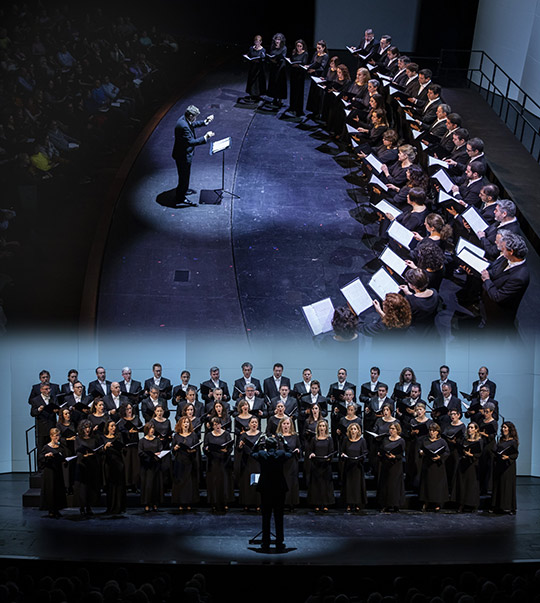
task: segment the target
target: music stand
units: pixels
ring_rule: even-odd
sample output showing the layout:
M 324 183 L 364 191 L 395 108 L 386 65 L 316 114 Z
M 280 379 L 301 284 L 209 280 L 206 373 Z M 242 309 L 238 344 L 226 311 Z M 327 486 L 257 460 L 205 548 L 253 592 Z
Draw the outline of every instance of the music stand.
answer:
M 201 191 L 200 204 L 212 204 L 216 205 L 221 203 L 223 196 L 227 194 L 234 198 L 240 198 L 239 196 L 225 189 L 225 151 L 231 147 L 232 141 L 231 136 L 214 142 L 211 142 L 209 154 L 214 155 L 221 152 L 222 154 L 222 185 L 220 189 L 208 190 Z M 212 194 L 216 195 L 215 198 Z

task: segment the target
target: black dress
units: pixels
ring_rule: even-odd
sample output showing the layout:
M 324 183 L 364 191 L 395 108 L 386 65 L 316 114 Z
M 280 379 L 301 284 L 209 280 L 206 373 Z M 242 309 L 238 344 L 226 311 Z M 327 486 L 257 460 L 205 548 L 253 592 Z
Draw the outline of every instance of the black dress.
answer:
M 335 503 L 331 463 L 333 456 L 327 456 L 334 452 L 333 440 L 329 437 L 322 440 L 316 437 L 311 440 L 307 448 L 308 456 L 314 452 L 315 457 L 310 459 L 310 471 L 307 496 L 308 504 L 318 507 L 331 505 Z
M 244 507 L 260 507 L 260 496 L 256 488 L 256 484 L 251 482 L 251 478 L 252 474 L 260 474 L 260 466 L 257 460 L 252 456 L 253 448 L 260 436 L 260 432 L 255 435 L 242 434 L 239 439 L 243 444 L 242 448 L 237 448 L 235 455 L 235 460 L 239 493 L 239 504 Z
M 52 514 L 56 514 L 61 509 L 65 508 L 67 505 L 64 482 L 63 470 L 63 466 L 66 455 L 66 450 L 61 444 L 56 448 L 46 444 L 41 450 L 38 456 L 38 463 L 39 467 L 42 472 L 42 482 L 40 502 L 40 509 L 47 510 Z M 54 457 L 46 457 L 46 453 L 52 453 Z
M 172 436 L 172 430 L 170 420 L 166 419 L 163 421 L 158 421 L 153 417 L 150 422 L 154 425 L 155 431 L 155 436 L 159 438 L 162 444 L 162 450 L 169 450 Z M 163 474 L 163 488 L 164 492 L 170 491 L 172 484 L 172 455 L 169 454 L 161 459 L 161 470 Z
M 414 295 L 406 295 L 411 308 L 412 316 L 410 332 L 424 337 L 436 332 L 434 321 L 438 311 L 439 303 L 439 295 L 435 289 L 430 297 L 421 297 Z
M 380 467 L 377 488 L 377 501 L 379 508 L 383 509 L 390 508 L 399 508 L 404 505 L 405 497 L 403 466 L 403 456 L 405 449 L 405 442 L 401 437 L 393 441 L 387 436 L 383 438 L 379 449 Z M 396 458 L 389 458 L 387 454 L 391 454 Z
M 173 437 L 171 447 L 173 451 L 173 464 L 172 503 L 176 506 L 190 506 L 195 503 L 199 502 L 199 448 L 191 448 L 199 442 L 199 436 L 194 431 L 186 437 L 179 434 L 175 433 Z M 173 450 L 177 445 L 181 447 L 176 451 Z M 189 451 L 190 447 L 193 451 Z
M 64 448 L 66 457 L 71 457 L 75 456 L 75 439 L 70 439 L 76 437 L 76 426 L 72 421 L 68 425 L 58 422 L 56 427 L 60 430 L 61 438 L 60 442 Z M 68 462 L 63 465 L 63 471 L 65 487 L 66 487 L 70 493 L 73 490 L 75 478 L 76 462 Z
M 479 424 L 480 431 L 486 433 L 487 437 L 482 436 L 484 446 L 479 462 L 480 486 L 481 494 L 486 494 L 492 491 L 493 473 L 494 452 L 496 445 L 496 435 L 498 431 L 498 425 L 497 421 L 493 420 L 487 424 L 483 422 Z
M 367 503 L 367 497 L 363 463 L 368 453 L 367 445 L 365 440 L 362 436 L 358 441 L 352 441 L 345 437 L 342 441 L 341 453 L 346 455 L 346 459 L 342 457 L 342 483 L 341 498 L 343 503 L 348 506 L 353 505 L 357 507 L 364 508 Z
M 143 425 L 138 417 L 134 417 L 131 421 L 123 418 L 118 422 L 118 429 L 122 435 L 124 444 L 125 445 L 123 450 L 126 481 L 126 486 L 134 489 L 138 488 L 140 483 L 140 460 L 138 452 L 139 431 Z M 135 428 L 136 432 L 130 433 Z
M 152 506 L 160 504 L 163 499 L 163 475 L 161 469 L 161 459 L 157 458 L 155 453 L 162 452 L 162 444 L 158 437 L 151 439 L 144 437 L 138 441 L 138 451 L 140 462 L 141 492 L 141 504 L 145 506 Z
M 302 53 L 298 54 L 293 53 L 291 58 L 290 73 L 290 103 L 289 110 L 296 113 L 297 117 L 304 115 L 304 98 L 305 78 L 306 70 L 300 65 L 307 65 L 309 61 L 307 50 Z
M 246 54 L 251 58 L 256 58 L 255 60 L 249 61 L 249 68 L 246 88 L 246 92 L 254 99 L 259 99 L 261 95 L 265 94 L 266 90 L 266 81 L 264 67 L 264 61 L 266 54 L 264 47 L 257 51 L 252 45 Z
M 92 434 L 87 438 L 77 437 L 75 441 L 75 452 L 77 456 L 77 461 L 75 477 L 77 497 L 81 508 L 88 508 L 98 503 L 99 501 L 102 478 L 101 448 L 97 450 L 102 444 L 100 436 Z
M 228 505 L 234 498 L 232 473 L 230 459 L 230 443 L 227 447 L 227 452 L 221 451 L 232 438 L 230 433 L 225 431 L 220 436 L 216 436 L 211 432 L 206 432 L 204 440 L 204 448 L 207 458 L 207 469 L 206 474 L 208 503 L 213 507 L 221 509 Z
M 104 449 L 104 484 L 106 492 L 107 512 L 113 514 L 117 514 L 125 512 L 126 508 L 126 490 L 125 471 L 123 451 L 124 446 L 122 435 L 119 433 L 112 438 L 103 437 L 103 444 L 105 445 L 109 442 L 113 445 Z
M 448 483 L 448 487 L 451 500 L 453 500 L 453 493 L 455 489 L 455 483 L 457 467 L 461 457 L 462 452 L 461 443 L 466 434 L 466 428 L 464 424 L 456 425 L 455 426 L 450 423 L 447 423 L 442 430 L 442 435 L 448 445 L 449 451 L 449 455 L 446 461 L 446 468 Z
M 457 447 L 459 454 L 459 459 L 457 467 L 454 492 L 452 494 L 452 499 L 461 506 L 477 509 L 480 503 L 480 495 L 479 474 L 478 470 L 480 457 L 482 452 L 483 444 L 481 439 L 475 441 L 464 439 Z M 465 450 L 472 452 L 473 456 L 471 457 L 465 454 Z
M 519 445 L 514 439 L 503 441 L 501 439 L 494 449 L 494 457 L 493 488 L 491 502 L 491 507 L 496 510 L 515 512 L 517 508 L 516 495 L 516 460 L 519 453 L 518 449 Z M 509 457 L 508 461 L 501 458 L 503 454 Z
M 419 453 L 423 440 L 428 434 L 430 425 L 434 423 L 433 419 L 428 419 L 424 422 L 419 422 L 414 418 L 410 421 L 411 434 L 410 438 L 407 442 L 406 453 L 406 472 L 408 485 L 413 489 L 418 490 L 422 463 L 422 459 Z
M 310 81 L 310 86 L 306 106 L 306 110 L 316 115 L 320 114 L 323 89 L 318 86 L 311 78 Z M 326 71 L 329 59 L 329 55 L 325 53 L 320 57 L 316 52 L 309 67 L 311 71 L 313 68 L 313 73 L 309 73 L 310 77 L 322 77 Z
M 300 437 L 296 434 L 283 437 L 292 455 L 289 459 L 286 460 L 283 466 L 283 470 L 288 489 L 285 498 L 285 507 L 293 507 L 299 505 L 299 458 L 301 454 L 301 447 Z M 297 449 L 300 451 L 299 453 L 292 452 Z
M 433 504 L 439 507 L 446 503 L 449 497 L 447 476 L 445 462 L 449 454 L 448 444 L 441 438 L 431 441 L 427 436 L 422 443 L 421 450 L 425 451 L 422 457 L 422 466 L 420 478 L 419 495 L 419 500 L 426 504 Z M 433 460 L 433 456 L 439 456 L 439 460 Z
M 269 53 L 266 56 L 269 66 L 268 83 L 268 96 L 275 100 L 279 100 L 280 101 L 287 98 L 287 89 L 286 64 L 285 57 L 287 53 L 286 45 L 279 48 L 271 49 Z

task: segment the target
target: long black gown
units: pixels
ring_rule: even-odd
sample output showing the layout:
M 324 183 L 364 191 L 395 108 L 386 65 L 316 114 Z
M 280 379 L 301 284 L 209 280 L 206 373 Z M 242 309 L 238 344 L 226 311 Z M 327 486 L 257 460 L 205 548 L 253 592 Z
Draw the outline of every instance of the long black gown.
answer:
M 260 507 L 260 495 L 257 491 L 256 484 L 251 484 L 251 474 L 260 474 L 260 466 L 258 462 L 252 455 L 253 447 L 260 436 L 260 432 L 255 435 L 242 434 L 239 439 L 243 444 L 242 448 L 237 448 L 235 455 L 235 460 L 237 471 L 237 475 L 239 494 L 239 504 L 244 507 Z
M 399 508 L 403 506 L 405 501 L 404 476 L 403 473 L 403 456 L 405 449 L 405 441 L 401 437 L 394 441 L 390 440 L 389 436 L 385 436 L 382 441 L 379 451 L 380 457 L 380 467 L 377 488 L 377 501 L 379 508 L 383 509 L 390 508 Z M 387 453 L 393 454 L 395 458 L 388 458 Z
M 207 469 L 206 474 L 208 503 L 213 507 L 222 509 L 234 500 L 233 482 L 229 451 L 225 452 L 221 450 L 232 438 L 230 432 L 225 431 L 220 436 L 216 436 L 211 432 L 206 432 L 204 440 L 204 447 L 207 458 Z M 230 450 L 230 444 L 227 449 Z
M 162 444 L 158 436 L 151 439 L 144 437 L 138 441 L 138 452 L 140 461 L 141 493 L 141 504 L 145 506 L 152 506 L 160 504 L 163 499 L 163 475 L 161 469 L 161 459 L 157 458 L 155 454 L 162 451 Z
M 420 478 L 419 495 L 419 500 L 426 504 L 433 504 L 440 507 L 447 502 L 449 496 L 445 462 L 449 454 L 449 450 L 446 441 L 440 438 L 432 442 L 427 436 L 422 443 L 421 449 L 425 451 L 422 460 L 422 466 Z M 435 456 L 440 456 L 438 460 L 434 461 L 431 452 L 434 452 L 442 448 Z
M 87 508 L 99 503 L 100 491 L 102 483 L 102 475 L 101 450 L 95 451 L 102 444 L 100 436 L 92 434 L 87 438 L 77 437 L 75 441 L 75 452 L 77 456 L 76 466 L 75 481 L 77 497 L 81 508 Z M 92 453 L 87 456 L 84 455 L 88 453 Z
M 466 428 L 464 424 L 456 425 L 455 426 L 450 423 L 447 423 L 442 431 L 442 435 L 448 445 L 449 451 L 449 455 L 446 461 L 446 468 L 449 492 L 451 500 L 454 500 L 453 495 L 455 488 L 456 473 L 459 461 L 460 461 L 462 450 L 460 445 L 466 434 Z
M 246 91 L 252 98 L 256 100 L 260 98 L 260 96 L 266 93 L 266 80 L 264 68 L 264 61 L 266 54 L 264 47 L 257 51 L 252 45 L 246 54 L 251 58 L 256 58 L 255 60 L 249 61 L 249 68 L 246 87 Z
M 493 473 L 494 451 L 496 444 L 496 435 L 498 431 L 498 422 L 493 420 L 488 423 L 483 422 L 479 423 L 480 431 L 486 433 L 487 437 L 482 436 L 484 446 L 479 463 L 480 487 L 481 494 L 486 494 L 492 491 Z
M 289 110 L 296 113 L 297 116 L 304 116 L 304 98 L 305 78 L 306 70 L 300 65 L 308 65 L 309 61 L 307 50 L 302 53 L 298 54 L 293 53 L 291 57 L 291 63 L 289 72 L 290 82 L 290 101 Z
M 155 436 L 159 438 L 162 444 L 162 450 L 169 450 L 172 436 L 172 430 L 170 420 L 166 419 L 161 422 L 154 418 L 150 422 L 154 425 L 155 431 Z M 163 489 L 165 493 L 170 490 L 172 486 L 172 455 L 169 454 L 161 459 L 161 470 L 163 474 Z
M 494 449 L 494 457 L 493 488 L 491 502 L 491 507 L 496 510 L 515 512 L 517 508 L 516 493 L 516 462 L 519 452 L 518 450 L 519 446 L 517 441 L 512 439 L 504 441 L 501 439 Z M 502 454 L 509 456 L 508 460 L 502 459 Z
M 435 422 L 429 418 L 424 422 L 420 422 L 414 417 L 410 423 L 411 432 L 410 439 L 407 440 L 406 453 L 406 473 L 408 485 L 414 490 L 418 490 L 422 463 L 422 459 L 419 453 L 423 440 L 428 435 L 429 427 Z M 419 433 L 412 433 L 417 431 Z
M 280 101 L 287 98 L 287 87 L 286 64 L 285 57 L 287 53 L 287 46 L 282 46 L 279 48 L 271 49 L 269 53 L 265 56 L 269 66 L 268 81 L 268 96 L 275 100 Z
M 342 445 L 341 452 L 345 454 L 347 458 L 342 459 L 343 463 L 342 468 L 342 483 L 341 498 L 343 503 L 348 506 L 352 506 L 364 508 L 367 503 L 367 496 L 364 472 L 364 461 L 367 457 L 368 453 L 367 443 L 362 436 L 358 441 L 352 441 L 345 437 L 342 441 Z
M 317 116 L 320 112 L 322 95 L 323 90 L 310 78 L 310 86 L 305 109 Z M 314 71 L 309 73 L 310 77 L 322 77 L 326 71 L 329 59 L 329 55 L 326 53 L 320 56 L 316 52 L 309 67 Z
M 309 504 L 316 507 L 328 506 L 335 503 L 331 464 L 332 456 L 328 458 L 323 458 L 334 452 L 334 446 L 331 437 L 322 440 L 316 437 L 308 443 L 307 448 L 308 456 L 314 452 L 315 458 L 310 459 L 310 469 L 307 498 Z
M 142 427 L 139 417 L 134 417 L 131 421 L 123 418 L 118 422 L 118 430 L 121 432 L 125 446 L 123 450 L 126 481 L 127 487 L 134 489 L 138 488 L 140 484 L 140 461 L 138 451 L 139 431 L 131 433 L 132 428 L 138 430 Z
M 104 448 L 104 484 L 106 492 L 107 512 L 113 514 L 117 514 L 125 512 L 126 508 L 126 488 L 125 471 L 123 451 L 124 446 L 122 434 L 118 433 L 112 438 L 103 437 L 103 444 L 111 442 L 112 446 L 108 448 Z
M 76 436 L 76 426 L 72 421 L 68 425 L 58 422 L 56 427 L 60 430 L 61 438 L 60 442 L 65 450 L 66 457 L 71 457 L 75 456 L 75 439 L 70 439 Z M 72 492 L 74 486 L 76 463 L 74 462 L 67 462 L 63 466 L 64 483 L 69 492 Z
M 178 506 L 190 506 L 199 502 L 199 448 L 195 448 L 193 453 L 187 450 L 196 445 L 199 441 L 199 437 L 194 431 L 190 435 L 186 436 L 176 433 L 173 436 L 171 447 L 173 450 L 173 468 L 172 501 L 173 505 Z M 174 451 L 176 445 L 180 446 L 180 450 Z
M 479 473 L 478 468 L 483 446 L 483 443 L 481 439 L 475 441 L 467 439 L 463 439 L 457 447 L 459 458 L 456 470 L 455 488 L 452 494 L 452 499 L 461 506 L 477 509 L 480 503 L 480 494 Z M 465 454 L 463 450 L 468 450 L 473 453 L 472 457 Z
M 40 509 L 49 511 L 49 513 L 54 514 L 67 506 L 64 482 L 63 470 L 63 466 L 66 455 L 66 450 L 61 444 L 56 448 L 46 444 L 41 450 L 38 456 L 38 465 L 42 472 L 42 484 L 40 502 Z M 53 457 L 46 457 L 46 453 L 53 453 Z
M 301 454 L 301 443 L 299 435 L 296 434 L 283 437 L 292 455 L 289 459 L 286 460 L 283 466 L 283 470 L 288 489 L 285 498 L 285 506 L 290 508 L 299 505 L 299 458 Z M 300 451 L 299 453 L 292 452 L 297 449 Z

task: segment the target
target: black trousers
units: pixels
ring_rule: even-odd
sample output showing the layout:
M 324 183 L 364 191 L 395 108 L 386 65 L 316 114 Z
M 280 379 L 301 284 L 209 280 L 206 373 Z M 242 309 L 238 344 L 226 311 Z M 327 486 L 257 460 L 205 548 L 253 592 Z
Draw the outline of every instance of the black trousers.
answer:
M 178 204 L 184 202 L 189 186 L 191 167 L 191 160 L 179 159 L 175 159 L 176 163 L 178 175 L 178 185 L 176 189 L 176 200 Z
M 262 521 L 262 546 L 269 546 L 271 539 L 271 522 L 272 512 L 274 515 L 274 519 L 276 540 L 276 544 L 279 545 L 284 542 L 284 503 L 285 497 L 284 496 L 263 496 L 261 501 Z

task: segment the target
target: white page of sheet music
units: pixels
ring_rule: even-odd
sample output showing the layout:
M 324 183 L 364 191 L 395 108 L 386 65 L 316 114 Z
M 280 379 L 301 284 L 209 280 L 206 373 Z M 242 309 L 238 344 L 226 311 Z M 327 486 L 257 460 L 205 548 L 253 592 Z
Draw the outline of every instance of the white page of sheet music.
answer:
M 371 179 L 370 177 L 369 183 L 377 186 L 381 188 L 385 191 L 389 190 L 388 189 L 387 185 L 382 182 L 379 178 L 373 174 L 372 173 Z
M 461 237 L 460 236 L 454 253 L 458 254 L 464 248 L 466 248 L 479 257 L 484 258 L 485 256 L 485 250 L 471 243 L 467 240 Z
M 470 207 L 462 214 L 462 218 L 465 219 L 470 226 L 474 233 L 487 230 L 488 225 L 479 214 L 474 207 Z
M 406 262 L 391 249 L 388 246 L 381 254 L 379 259 L 395 272 L 401 276 L 402 276 L 407 268 Z
M 408 248 L 413 238 L 413 233 L 408 229 L 398 222 L 394 220 L 388 229 L 387 234 L 399 243 L 404 246 Z
M 456 254 L 458 258 L 464 262 L 469 266 L 475 270 L 480 273 L 489 266 L 489 262 L 486 261 L 480 258 L 475 254 L 471 252 L 468 248 L 464 247 L 458 254 Z
M 379 296 L 381 300 L 385 299 L 387 293 L 399 293 L 400 290 L 398 285 L 384 268 L 380 268 L 371 278 L 368 284 L 375 292 Z
M 303 306 L 302 309 L 305 315 L 307 321 L 314 335 L 318 335 L 332 330 L 332 326 L 331 322 L 333 318 L 335 309 L 330 298 L 326 298 L 307 306 Z
M 356 314 L 360 314 L 372 306 L 372 300 L 363 284 L 358 277 L 351 282 L 344 286 L 341 291 Z
M 384 199 L 373 205 L 380 210 L 385 214 L 389 213 L 395 218 L 402 213 L 400 210 L 385 200 Z

